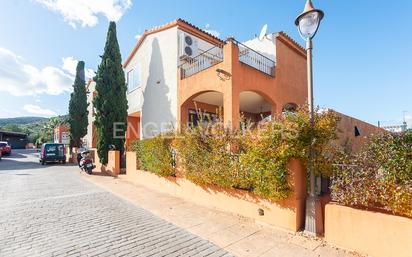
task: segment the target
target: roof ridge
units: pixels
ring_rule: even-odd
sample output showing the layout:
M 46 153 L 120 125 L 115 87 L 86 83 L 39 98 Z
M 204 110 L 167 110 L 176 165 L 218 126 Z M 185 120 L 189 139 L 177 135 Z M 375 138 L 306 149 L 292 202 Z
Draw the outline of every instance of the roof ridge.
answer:
M 225 41 L 220 38 L 210 33 L 203 29 L 202 29 L 195 25 L 181 18 L 179 18 L 175 20 L 177 21 L 175 22 L 182 22 L 200 31 L 209 35 L 215 39 L 216 39 L 222 42 L 222 43 Z
M 223 40 L 209 33 L 202 29 L 181 18 L 178 18 L 174 20 L 164 24 L 147 29 L 144 32 L 137 42 L 137 43 L 127 58 L 123 65 L 124 67 L 129 63 L 131 59 L 134 55 L 146 36 L 150 34 L 156 33 L 158 31 L 164 30 L 170 28 L 174 26 L 186 25 L 208 36 L 205 37 L 210 37 L 211 42 L 212 41 L 217 41 L 221 43 L 221 44 L 225 44 Z
M 278 31 L 278 34 L 283 36 L 297 47 L 301 50 L 305 52 L 306 52 L 306 49 L 291 37 L 285 32 L 284 31 L 280 31 L 279 33 Z

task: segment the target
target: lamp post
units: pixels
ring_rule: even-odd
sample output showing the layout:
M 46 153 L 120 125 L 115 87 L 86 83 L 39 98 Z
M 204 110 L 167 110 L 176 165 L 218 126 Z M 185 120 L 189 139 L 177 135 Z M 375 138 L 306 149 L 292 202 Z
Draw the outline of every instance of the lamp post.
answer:
M 315 35 L 319 27 L 321 21 L 324 15 L 323 11 L 314 8 L 311 0 L 307 0 L 303 11 L 295 20 L 295 24 L 298 28 L 301 37 L 306 41 L 307 61 L 308 91 L 308 100 L 310 124 L 312 129 L 314 125 L 314 109 L 313 86 L 312 56 L 312 39 Z M 323 233 L 323 224 L 318 222 L 323 220 L 321 219 L 316 219 L 317 216 L 321 215 L 320 205 L 315 192 L 315 175 L 314 168 L 309 161 L 308 169 L 310 174 L 310 186 L 309 197 L 306 202 L 306 208 L 305 231 L 312 234 Z M 313 151 L 310 145 L 309 152 L 309 158 L 313 159 Z

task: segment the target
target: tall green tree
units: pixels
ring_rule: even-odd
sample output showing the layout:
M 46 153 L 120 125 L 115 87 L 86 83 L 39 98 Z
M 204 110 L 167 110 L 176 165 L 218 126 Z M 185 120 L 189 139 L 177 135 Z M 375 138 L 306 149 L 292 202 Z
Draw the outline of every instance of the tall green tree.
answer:
M 124 73 L 121 60 L 121 56 L 116 34 L 116 26 L 115 22 L 110 22 L 103 55 L 95 78 L 97 95 L 94 99 L 93 103 L 96 110 L 95 115 L 95 122 L 97 138 L 97 150 L 100 160 L 103 164 L 107 164 L 108 160 L 108 151 L 111 145 L 115 146 L 118 151 L 124 152 L 124 138 L 127 125 L 127 107 L 128 109 L 126 94 L 127 90 Z
M 82 145 L 81 138 L 87 134 L 88 118 L 88 110 L 87 95 L 85 83 L 85 73 L 84 68 L 85 64 L 82 60 L 77 63 L 76 74 L 75 80 L 73 86 L 73 91 L 71 94 L 69 105 L 69 116 L 68 121 L 70 128 L 71 145 L 74 147 L 81 147 Z

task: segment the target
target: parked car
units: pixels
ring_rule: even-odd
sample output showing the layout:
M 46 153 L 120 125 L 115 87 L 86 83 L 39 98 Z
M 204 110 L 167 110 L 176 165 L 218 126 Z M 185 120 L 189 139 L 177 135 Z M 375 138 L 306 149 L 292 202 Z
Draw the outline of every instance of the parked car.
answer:
M 66 162 L 66 150 L 64 144 L 46 143 L 44 144 L 43 144 L 40 150 L 39 162 L 43 165 L 46 163 L 51 162 L 59 162 L 65 164 Z
M 2 150 L 1 151 L 3 156 L 6 155 L 10 155 L 11 153 L 11 149 L 12 151 L 10 144 L 9 146 L 8 142 L 2 141 L 0 141 L 0 146 Z
M 0 162 L 2 159 L 2 147 L 0 147 Z

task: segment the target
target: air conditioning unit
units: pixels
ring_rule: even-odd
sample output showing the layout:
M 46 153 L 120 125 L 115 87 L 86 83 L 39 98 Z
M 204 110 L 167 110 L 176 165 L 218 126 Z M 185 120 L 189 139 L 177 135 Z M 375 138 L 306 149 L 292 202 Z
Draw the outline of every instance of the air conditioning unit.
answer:
M 191 60 L 198 55 L 198 42 L 196 38 L 190 35 L 185 33 L 181 33 L 180 36 L 180 59 L 183 60 Z

